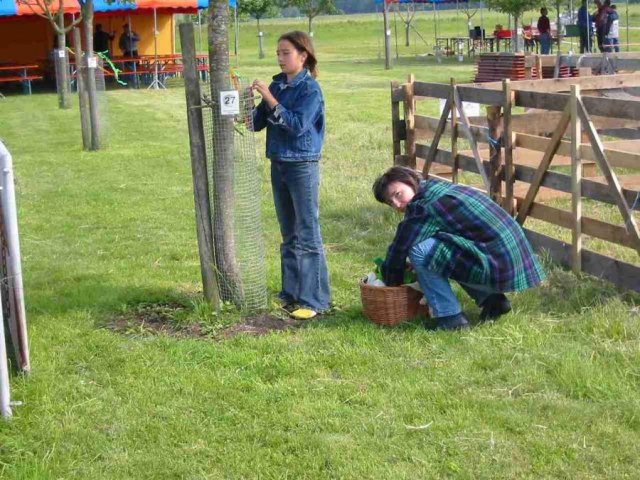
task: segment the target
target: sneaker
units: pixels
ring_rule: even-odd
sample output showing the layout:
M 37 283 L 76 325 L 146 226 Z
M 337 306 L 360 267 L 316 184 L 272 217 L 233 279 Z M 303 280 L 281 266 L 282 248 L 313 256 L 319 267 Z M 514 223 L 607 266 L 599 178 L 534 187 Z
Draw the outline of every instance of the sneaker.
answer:
M 299 320 L 307 320 L 315 317 L 319 313 L 314 310 L 307 308 L 302 307 L 294 310 L 290 312 L 290 316 L 294 319 Z
M 434 328 L 425 327 L 434 330 L 458 330 L 462 329 L 469 328 L 470 325 L 468 320 L 464 313 L 460 313 L 455 315 L 439 317 L 432 319 L 437 322 Z
M 480 317 L 480 321 L 483 322 L 494 320 L 503 315 L 511 311 L 512 308 L 510 302 L 504 294 L 501 293 L 497 294 L 492 294 L 483 302 Z
M 294 311 L 300 309 L 300 308 L 299 304 L 295 303 L 284 304 L 284 303 L 279 307 L 281 308 L 285 311 L 290 314 Z

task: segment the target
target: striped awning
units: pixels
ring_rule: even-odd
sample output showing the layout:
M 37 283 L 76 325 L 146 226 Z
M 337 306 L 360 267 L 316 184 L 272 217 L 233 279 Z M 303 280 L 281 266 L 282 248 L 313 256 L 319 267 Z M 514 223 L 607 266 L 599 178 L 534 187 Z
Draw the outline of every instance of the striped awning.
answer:
M 132 2 L 126 2 L 99 0 L 94 0 L 94 11 L 98 13 L 119 11 L 148 10 L 156 9 L 161 10 L 193 11 L 197 9 L 207 8 L 209 3 L 208 0 L 135 0 Z M 36 0 L 0 0 L 0 16 L 32 15 L 44 12 Z M 61 2 L 64 8 L 65 13 L 72 14 L 80 12 L 80 6 L 77 0 L 52 0 L 49 10 L 53 12 L 58 11 Z M 231 8 L 235 8 L 236 0 L 229 0 L 229 4 Z

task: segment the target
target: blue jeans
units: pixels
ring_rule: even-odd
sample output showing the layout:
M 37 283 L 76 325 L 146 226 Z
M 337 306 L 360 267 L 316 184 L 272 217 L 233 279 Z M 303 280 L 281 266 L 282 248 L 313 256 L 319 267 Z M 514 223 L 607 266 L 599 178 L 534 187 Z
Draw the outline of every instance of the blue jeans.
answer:
M 276 212 L 282 237 L 281 249 L 281 264 L 282 288 L 279 296 L 285 303 L 298 303 L 302 306 L 309 307 L 319 312 L 329 308 L 330 293 L 327 266 L 322 241 L 319 222 L 319 161 L 301 162 L 285 162 L 271 161 L 271 181 Z
M 540 49 L 540 53 L 543 54 L 549 54 L 551 49 L 551 35 L 548 33 L 543 33 L 539 35 Z
M 437 242 L 434 238 L 430 238 L 413 246 L 409 252 L 409 257 L 432 314 L 435 318 L 459 314 L 462 310 L 457 298 L 450 285 L 449 279 L 439 273 L 428 270 L 426 266 L 426 258 Z M 458 282 L 479 307 L 485 301 L 490 294 L 500 292 L 488 286 Z
M 620 52 L 619 43 L 619 39 L 617 38 L 605 38 L 604 41 L 605 49 L 604 47 L 605 52 Z

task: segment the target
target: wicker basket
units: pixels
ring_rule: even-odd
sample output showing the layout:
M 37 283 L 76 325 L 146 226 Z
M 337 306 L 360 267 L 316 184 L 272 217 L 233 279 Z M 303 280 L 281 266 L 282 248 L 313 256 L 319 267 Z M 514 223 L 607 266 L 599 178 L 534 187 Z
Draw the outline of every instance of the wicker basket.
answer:
M 418 304 L 423 294 L 408 286 L 388 287 L 379 287 L 371 286 L 361 282 L 360 285 L 361 297 L 364 315 L 374 323 L 382 325 L 395 325 L 408 320 L 420 314 L 427 314 L 429 310 L 425 307 Z

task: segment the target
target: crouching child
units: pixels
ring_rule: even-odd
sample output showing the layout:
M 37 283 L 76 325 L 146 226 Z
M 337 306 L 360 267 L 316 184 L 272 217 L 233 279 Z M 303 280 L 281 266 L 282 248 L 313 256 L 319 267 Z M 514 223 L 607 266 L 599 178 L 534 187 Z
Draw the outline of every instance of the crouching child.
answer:
M 450 285 L 450 279 L 456 280 L 481 309 L 480 318 L 482 322 L 495 319 L 511 310 L 511 305 L 504 293 L 524 290 L 537 285 L 546 277 L 520 225 L 505 211 L 485 194 L 470 187 L 433 179 L 424 180 L 418 172 L 406 167 L 392 167 L 374 182 L 373 191 L 375 199 L 404 214 L 381 268 L 383 280 L 389 286 L 402 284 L 407 257 L 412 265 L 436 323 L 436 329 L 445 330 L 467 328 L 469 323 Z

